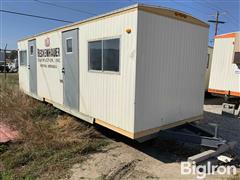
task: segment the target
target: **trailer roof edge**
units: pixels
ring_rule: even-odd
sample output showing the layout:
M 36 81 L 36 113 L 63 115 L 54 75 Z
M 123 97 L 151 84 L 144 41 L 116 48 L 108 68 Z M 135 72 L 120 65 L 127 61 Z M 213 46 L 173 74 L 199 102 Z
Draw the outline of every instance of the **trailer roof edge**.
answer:
M 236 34 L 240 33 L 240 31 L 235 31 L 237 32 L 231 32 L 217 35 L 214 37 L 215 39 L 222 38 L 232 38 L 236 37 Z
M 129 6 L 111 11 L 106 13 L 91 17 L 77 22 L 68 24 L 67 25 L 58 27 L 44 32 L 29 36 L 26 37 L 22 39 L 18 40 L 18 42 L 20 42 L 25 40 L 29 40 L 33 39 L 38 36 L 63 29 L 68 29 L 66 28 L 72 29 L 70 28 L 84 23 L 90 22 L 95 20 L 104 18 L 115 14 L 119 14 L 124 12 L 128 12 L 132 10 L 141 10 L 155 14 L 156 14 L 169 17 L 170 16 L 161 13 L 157 13 L 156 10 L 158 11 L 163 10 L 171 12 L 180 13 L 180 14 L 174 15 L 179 16 L 184 16 L 184 15 L 189 17 L 193 20 L 189 21 L 187 21 L 183 19 L 179 18 L 175 18 L 175 19 L 180 20 L 197 25 L 204 27 L 209 28 L 209 24 L 189 14 L 175 9 L 158 6 L 142 4 L 136 4 Z

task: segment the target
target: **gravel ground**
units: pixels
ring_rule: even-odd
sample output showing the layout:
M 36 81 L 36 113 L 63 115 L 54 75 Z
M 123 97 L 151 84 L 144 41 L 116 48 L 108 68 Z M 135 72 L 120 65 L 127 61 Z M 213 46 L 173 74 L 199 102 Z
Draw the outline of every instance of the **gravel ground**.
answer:
M 219 136 L 229 141 L 235 141 L 239 144 L 236 145 L 235 151 L 239 156 L 240 158 L 240 118 L 235 118 L 226 116 L 221 114 L 223 100 L 220 98 L 210 98 L 205 100 L 204 111 L 204 119 L 200 122 L 200 126 L 212 131 L 215 129 L 213 127 L 209 126 L 209 123 L 217 123 L 219 126 Z

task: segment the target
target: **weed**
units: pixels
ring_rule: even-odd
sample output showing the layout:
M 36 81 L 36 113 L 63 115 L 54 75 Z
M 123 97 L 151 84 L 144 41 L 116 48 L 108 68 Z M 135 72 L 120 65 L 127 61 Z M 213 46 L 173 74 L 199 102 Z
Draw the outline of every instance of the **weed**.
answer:
M 239 180 L 240 178 L 240 173 L 239 173 L 235 175 L 230 177 L 229 180 Z
M 58 118 L 56 117 L 60 114 L 60 110 L 57 109 L 52 106 L 53 105 L 41 103 L 39 104 L 37 104 L 37 105 L 33 110 L 31 113 L 31 117 L 35 120 L 40 120 L 44 118 L 44 117 L 53 118 Z
M 107 175 L 102 175 L 97 179 L 100 180 L 107 180 Z
M 0 144 L 0 154 L 5 152 L 6 150 L 7 152 L 8 146 L 4 144 Z
M 99 151 L 108 144 L 108 141 L 101 136 L 94 128 L 86 123 L 78 121 L 73 117 L 60 112 L 51 105 L 42 103 L 27 96 L 18 90 L 17 86 L 13 80 L 11 84 L 5 82 L 3 87 L 0 80 L 0 100 L 1 104 L 0 113 L 3 122 L 18 130 L 21 138 L 18 143 L 11 144 L 7 146 L 0 145 L 0 179 L 34 179 L 38 178 L 45 179 L 56 179 L 65 177 L 68 173 L 68 170 L 76 163 L 80 163 L 85 160 L 88 154 Z
M 10 172 L 1 172 L 0 170 L 0 180 L 13 180 L 13 178 Z

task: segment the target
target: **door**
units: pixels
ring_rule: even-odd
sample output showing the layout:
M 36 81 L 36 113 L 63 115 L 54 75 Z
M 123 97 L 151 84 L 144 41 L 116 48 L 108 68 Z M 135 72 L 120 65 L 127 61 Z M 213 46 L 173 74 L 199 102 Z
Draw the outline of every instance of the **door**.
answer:
M 62 33 L 62 40 L 63 54 L 62 52 L 63 58 L 63 67 L 62 71 L 63 75 L 63 102 L 65 106 L 71 109 L 79 111 L 79 82 L 79 54 L 78 29 L 74 29 L 74 30 L 67 31 Z
M 37 95 L 37 66 L 36 49 L 36 40 L 32 40 L 28 42 L 28 51 L 29 67 L 28 65 L 29 73 L 29 82 L 30 92 L 33 94 Z

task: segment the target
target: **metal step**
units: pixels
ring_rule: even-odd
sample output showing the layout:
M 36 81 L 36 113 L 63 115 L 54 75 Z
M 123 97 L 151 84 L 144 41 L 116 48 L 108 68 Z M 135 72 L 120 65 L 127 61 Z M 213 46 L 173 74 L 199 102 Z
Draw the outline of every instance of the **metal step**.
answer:
M 216 157 L 220 157 L 218 156 L 234 148 L 234 146 L 238 143 L 234 142 L 229 142 L 229 143 L 221 145 L 217 150 L 208 150 L 203 152 L 190 157 L 188 157 L 188 162 L 190 162 L 192 164 L 196 164 L 211 158 Z

